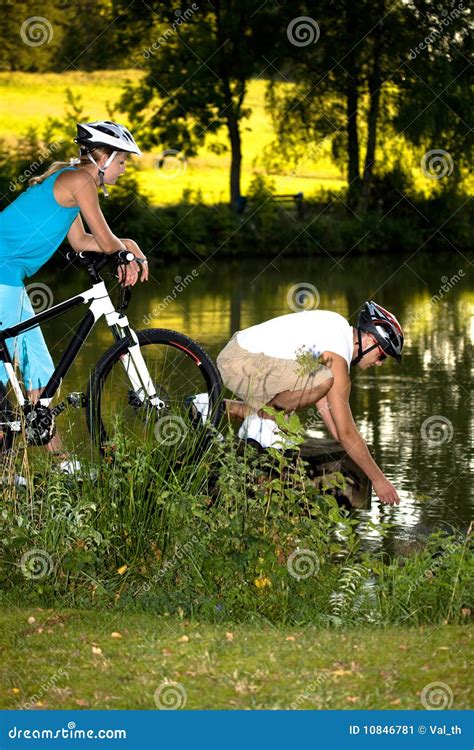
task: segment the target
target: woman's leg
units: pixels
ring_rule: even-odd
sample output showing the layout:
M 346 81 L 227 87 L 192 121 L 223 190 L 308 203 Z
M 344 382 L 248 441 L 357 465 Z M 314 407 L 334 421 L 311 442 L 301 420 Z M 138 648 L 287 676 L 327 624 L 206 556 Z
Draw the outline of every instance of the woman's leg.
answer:
M 18 360 L 24 383 L 27 389 L 27 395 L 32 403 L 36 403 L 41 396 L 43 390 L 54 370 L 54 365 L 40 327 L 36 327 L 21 334 L 12 342 L 8 343 L 12 358 Z M 31 318 L 35 314 L 25 289 L 21 287 L 18 303 L 20 307 L 17 314 L 21 321 Z M 49 443 L 45 445 L 46 450 L 53 452 L 62 450 L 61 438 L 56 434 Z

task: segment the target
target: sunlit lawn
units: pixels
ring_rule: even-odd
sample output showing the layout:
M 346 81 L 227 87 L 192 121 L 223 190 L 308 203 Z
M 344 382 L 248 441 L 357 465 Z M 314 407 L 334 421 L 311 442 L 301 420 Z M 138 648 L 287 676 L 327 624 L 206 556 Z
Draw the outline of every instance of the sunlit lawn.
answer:
M 37 701 L 37 707 L 61 709 L 71 708 L 156 709 L 154 693 L 170 684 L 180 686 L 175 693 L 187 709 L 424 709 L 421 698 L 424 687 L 440 682 L 452 709 L 469 709 L 469 671 L 472 652 L 472 630 L 465 626 L 335 630 L 319 630 L 315 628 L 275 628 L 268 625 L 210 625 L 155 615 L 88 611 L 64 611 L 6 608 L 0 613 L 0 708 L 14 709 Z
M 98 71 L 91 73 L 73 72 L 64 74 L 0 73 L 0 116 L 2 124 L 1 136 L 13 142 L 28 126 L 39 127 L 40 133 L 47 116 L 63 117 L 66 103 L 65 89 L 69 87 L 81 98 L 85 118 L 90 120 L 115 118 L 126 122 L 127 116 L 113 109 L 119 98 L 124 80 L 128 77 L 135 81 L 139 81 L 141 73 L 132 71 Z M 168 143 L 145 155 L 140 166 L 139 182 L 157 204 L 177 203 L 185 189 L 200 190 L 204 201 L 211 203 L 228 200 L 230 154 L 218 155 L 203 147 L 197 157 L 177 165 L 177 175 L 171 178 L 167 172 L 153 167 L 160 153 L 165 149 L 174 149 L 176 144 Z M 242 190 L 245 195 L 255 171 L 265 172 L 264 148 L 273 141 L 272 121 L 264 108 L 265 81 L 251 82 L 246 104 L 252 108 L 252 116 L 242 125 L 243 151 Z M 299 167 L 292 164 L 281 174 L 272 175 L 276 193 L 294 193 L 302 191 L 306 196 L 322 188 L 340 189 L 345 184 L 341 174 L 331 161 L 327 149 L 321 149 L 321 158 L 316 162 L 305 158 Z M 224 130 L 219 139 L 225 141 Z M 70 154 L 75 156 L 74 145 Z

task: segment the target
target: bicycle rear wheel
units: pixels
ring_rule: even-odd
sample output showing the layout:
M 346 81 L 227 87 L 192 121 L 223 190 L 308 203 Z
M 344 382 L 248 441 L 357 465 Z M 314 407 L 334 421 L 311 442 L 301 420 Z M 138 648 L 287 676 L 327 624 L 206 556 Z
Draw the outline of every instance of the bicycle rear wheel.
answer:
M 106 352 L 99 361 L 90 379 L 86 414 L 88 427 L 94 441 L 98 441 L 102 448 L 122 438 L 126 438 L 128 446 L 133 442 L 141 446 L 146 442 L 175 450 L 191 437 L 203 436 L 203 420 L 192 406 L 192 398 L 199 393 L 208 393 L 209 413 L 206 425 L 217 426 L 222 416 L 222 383 L 218 370 L 208 355 L 193 340 L 182 334 L 166 329 L 151 329 L 137 332 L 141 352 L 161 403 L 159 407 L 153 405 L 147 395 L 144 388 L 134 389 L 127 373 L 126 363 L 128 349 L 134 342 L 128 337 L 119 341 Z

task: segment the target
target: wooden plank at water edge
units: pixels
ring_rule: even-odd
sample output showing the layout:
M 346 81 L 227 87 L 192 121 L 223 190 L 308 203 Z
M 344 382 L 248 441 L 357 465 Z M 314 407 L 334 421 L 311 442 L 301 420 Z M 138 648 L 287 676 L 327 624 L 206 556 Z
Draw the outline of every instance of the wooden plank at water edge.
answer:
M 348 508 L 369 509 L 371 505 L 372 484 L 364 473 L 347 454 L 338 442 L 330 439 L 307 438 L 300 448 L 300 455 L 309 465 L 308 473 L 321 488 L 329 486 L 333 488 L 332 492 L 340 505 Z M 338 473 L 342 473 L 346 483 L 346 487 L 344 491 L 338 487 Z

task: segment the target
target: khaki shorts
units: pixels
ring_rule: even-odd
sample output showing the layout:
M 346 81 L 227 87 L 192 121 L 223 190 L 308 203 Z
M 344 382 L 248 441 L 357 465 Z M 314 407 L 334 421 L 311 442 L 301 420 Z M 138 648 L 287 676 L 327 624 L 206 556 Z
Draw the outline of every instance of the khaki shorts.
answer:
M 225 386 L 256 411 L 260 409 L 278 394 L 284 391 L 303 391 L 312 389 L 323 383 L 328 379 L 333 377 L 332 371 L 324 365 L 318 364 L 311 373 L 301 374 L 301 365 L 293 360 L 270 357 L 262 353 L 250 353 L 239 345 L 235 334 L 217 357 L 217 365 Z

